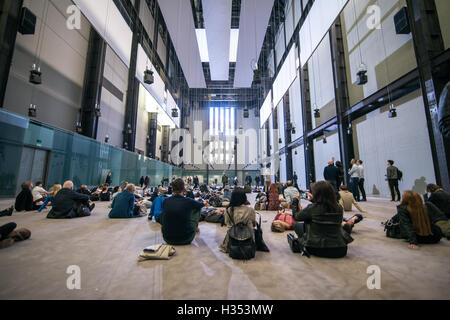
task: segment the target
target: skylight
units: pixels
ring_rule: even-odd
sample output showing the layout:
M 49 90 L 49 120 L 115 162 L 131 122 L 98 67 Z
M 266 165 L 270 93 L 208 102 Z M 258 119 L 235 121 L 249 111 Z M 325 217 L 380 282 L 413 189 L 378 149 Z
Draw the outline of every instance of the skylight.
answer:
M 201 62 L 205 62 L 209 63 L 210 62 L 209 58 L 207 42 L 206 33 L 206 29 L 196 29 L 196 33 L 199 50 L 200 54 Z M 230 36 L 230 43 L 229 62 L 236 62 L 237 58 L 238 41 L 239 35 L 239 29 L 231 29 Z

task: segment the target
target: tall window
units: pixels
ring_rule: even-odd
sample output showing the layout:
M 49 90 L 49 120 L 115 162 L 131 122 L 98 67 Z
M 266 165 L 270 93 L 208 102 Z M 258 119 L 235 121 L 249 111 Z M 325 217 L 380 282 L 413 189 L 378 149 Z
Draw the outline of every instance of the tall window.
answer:
M 212 164 L 229 164 L 233 162 L 234 148 L 235 124 L 235 107 L 210 107 L 209 114 L 209 127 L 210 143 L 209 152 L 210 150 L 209 161 Z

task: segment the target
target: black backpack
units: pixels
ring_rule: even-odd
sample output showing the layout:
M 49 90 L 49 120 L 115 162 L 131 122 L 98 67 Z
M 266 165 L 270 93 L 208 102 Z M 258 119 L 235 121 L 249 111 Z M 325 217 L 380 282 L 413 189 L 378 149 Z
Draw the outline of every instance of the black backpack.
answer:
M 403 176 L 403 172 L 397 168 L 397 176 L 398 180 L 402 180 Z
M 227 209 L 227 213 L 232 223 L 232 227 L 227 231 L 229 238 L 228 247 L 228 251 L 229 255 L 232 259 L 243 260 L 249 260 L 255 257 L 256 245 L 253 236 L 255 231 L 250 227 L 242 223 L 235 224 L 233 219 Z

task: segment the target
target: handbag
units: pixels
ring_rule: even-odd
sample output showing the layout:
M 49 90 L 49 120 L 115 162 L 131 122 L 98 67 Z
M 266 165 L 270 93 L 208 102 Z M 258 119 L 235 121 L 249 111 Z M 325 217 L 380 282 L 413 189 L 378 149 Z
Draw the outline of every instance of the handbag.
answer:
M 84 217 L 92 215 L 88 207 L 82 204 L 80 204 L 77 208 L 76 213 L 76 217 Z
M 381 224 L 384 225 L 384 231 L 386 232 L 386 236 L 390 238 L 400 239 L 402 238 L 401 234 L 400 225 L 398 221 L 396 221 L 395 216 L 394 217 L 390 219 L 383 223 Z
M 255 237 L 256 249 L 257 251 L 266 252 L 270 252 L 269 248 L 268 248 L 263 239 L 263 233 L 261 225 L 261 215 L 257 214 L 259 215 L 259 221 L 257 224 L 255 231 Z

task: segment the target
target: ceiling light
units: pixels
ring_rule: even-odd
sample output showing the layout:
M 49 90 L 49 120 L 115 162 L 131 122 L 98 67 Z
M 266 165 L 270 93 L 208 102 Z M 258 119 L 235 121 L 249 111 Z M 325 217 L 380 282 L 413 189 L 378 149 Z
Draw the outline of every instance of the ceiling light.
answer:
M 327 142 L 326 136 L 324 136 L 323 141 L 324 144 L 328 143 Z
M 37 67 L 36 64 L 33 64 L 31 69 L 30 72 L 29 82 L 35 84 L 41 84 L 42 82 L 41 76 L 42 74 L 40 71 L 40 67 Z
M 30 104 L 30 105 L 28 109 L 28 113 L 29 117 L 36 117 L 36 108 L 37 106 L 33 104 Z
M 316 118 L 320 118 L 321 114 L 320 116 L 320 111 L 315 103 L 314 116 Z
M 77 133 L 80 134 L 81 134 L 83 130 L 82 131 L 82 126 L 80 121 L 78 121 L 76 122 L 76 126 L 75 128 Z
M 362 62 L 357 73 L 357 81 L 356 81 L 358 85 L 363 85 L 367 83 L 368 81 L 367 72 L 367 68 L 365 64 L 363 63 Z
M 396 108 L 395 108 L 394 104 L 391 104 L 389 111 L 388 117 L 391 118 L 396 118 L 397 116 Z
M 152 71 L 148 69 L 147 68 L 144 72 L 144 83 L 150 85 L 154 83 L 154 80 L 153 71 Z
M 106 135 L 104 141 L 106 143 L 108 143 L 110 139 L 109 135 Z

